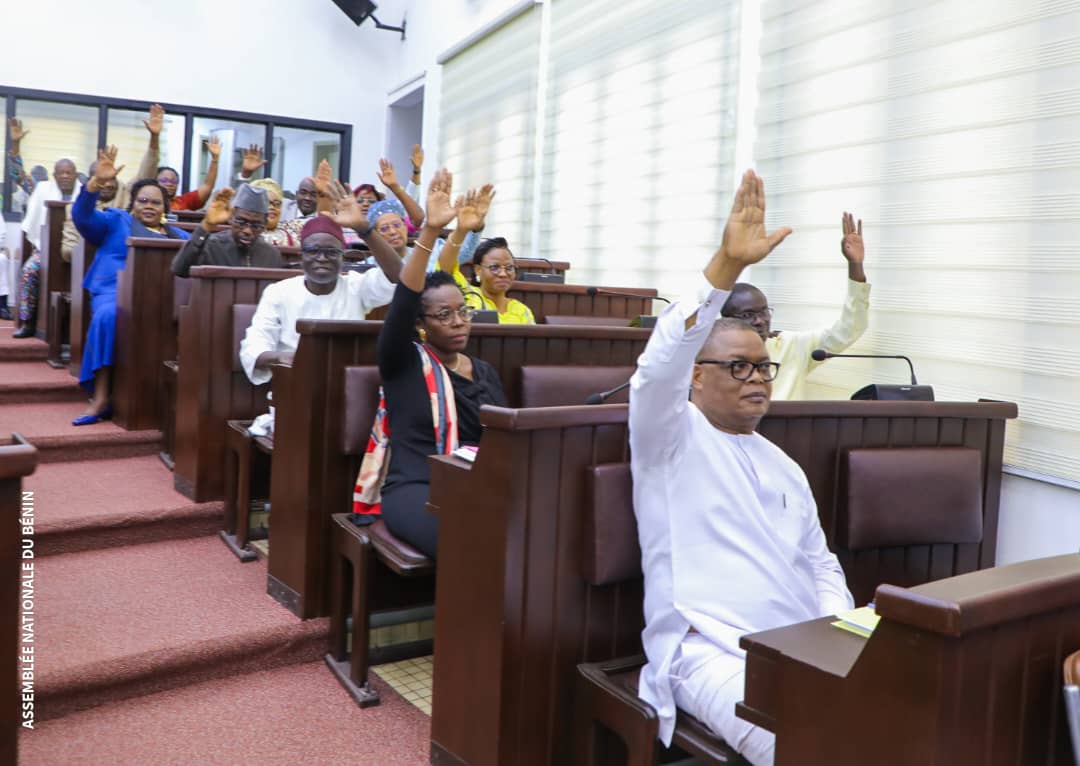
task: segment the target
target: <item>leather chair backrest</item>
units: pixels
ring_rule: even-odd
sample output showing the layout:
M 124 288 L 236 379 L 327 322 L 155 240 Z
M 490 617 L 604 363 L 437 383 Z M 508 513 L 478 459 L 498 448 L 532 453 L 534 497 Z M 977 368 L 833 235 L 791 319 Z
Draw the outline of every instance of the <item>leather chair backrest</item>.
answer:
M 592 499 L 585 512 L 582 569 L 585 580 L 593 585 L 607 585 L 642 577 L 641 556 L 632 499 L 632 477 L 629 463 L 614 463 L 591 466 L 588 470 Z
M 233 372 L 244 372 L 239 357 L 240 345 L 254 315 L 257 306 L 253 304 L 234 304 L 232 308 L 233 330 L 233 368 Z
M 627 381 L 637 368 L 630 366 L 539 365 L 525 365 L 519 369 L 521 407 L 541 407 L 582 405 L 590 394 L 609 390 Z M 629 390 L 624 390 L 608 399 L 606 403 L 627 403 Z
M 344 420 L 342 451 L 345 455 L 362 456 L 367 448 L 378 404 L 378 392 L 382 381 L 376 366 L 351 366 L 345 368 L 344 399 L 342 411 Z
M 959 447 L 921 447 L 917 448 L 894 448 L 852 449 L 841 455 L 842 493 L 838 545 L 850 551 L 908 545 L 978 543 L 983 537 L 981 456 L 978 449 Z

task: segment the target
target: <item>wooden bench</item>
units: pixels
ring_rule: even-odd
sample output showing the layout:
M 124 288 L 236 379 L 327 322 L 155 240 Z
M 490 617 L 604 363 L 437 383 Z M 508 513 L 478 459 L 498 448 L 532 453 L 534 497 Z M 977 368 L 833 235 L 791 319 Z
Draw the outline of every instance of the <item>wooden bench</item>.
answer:
M 378 322 L 344 322 L 305 320 L 298 323 L 301 339 L 292 367 L 275 370 L 273 384 L 276 413 L 275 465 L 280 460 L 287 470 L 272 470 L 271 501 L 273 512 L 272 550 L 269 565 L 268 591 L 291 611 L 305 618 L 327 615 L 328 574 L 327 553 L 330 547 L 331 515 L 349 507 L 357 469 L 342 450 L 344 422 L 342 417 L 346 366 L 376 366 L 375 342 L 382 325 Z M 499 373 L 510 402 L 521 402 L 519 368 L 525 365 L 631 366 L 636 363 L 650 331 L 630 328 L 475 325 L 466 352 L 491 363 Z
M 38 460 L 37 450 L 16 433 L 0 449 L 0 514 L 6 521 L 0 530 L 0 617 L 0 654 L 3 673 L 9 680 L 4 682 L 6 691 L 0 698 L 0 763 L 17 764 L 17 744 L 22 718 L 20 686 L 16 681 L 20 676 L 20 598 L 24 561 L 21 557 L 22 546 L 21 540 L 32 536 L 24 535 L 19 520 L 23 515 L 22 479 L 35 471 Z M 40 577 L 34 576 L 33 581 L 40 584 Z M 39 497 L 37 512 L 42 511 Z M 26 560 L 32 565 L 35 560 Z
M 449 457 L 432 458 L 430 509 L 440 515 L 435 640 L 439 653 L 433 682 L 432 758 L 483 766 L 508 763 L 555 766 L 574 762 L 574 724 L 583 714 L 574 699 L 580 666 L 641 655 L 643 582 L 640 576 L 597 585 L 586 572 L 586 519 L 594 503 L 591 472 L 601 465 L 628 463 L 625 405 L 532 409 L 484 408 L 480 416 L 485 429 L 475 464 Z M 804 468 L 813 491 L 826 538 L 843 565 L 855 600 L 866 602 L 881 581 L 920 582 L 993 565 L 1005 420 L 1016 415 L 1015 405 L 1003 403 L 859 402 L 776 402 L 759 429 Z M 855 449 L 938 446 L 971 448 L 979 452 L 981 541 L 956 543 L 917 543 L 838 551 L 837 532 L 848 525 L 848 488 L 841 483 L 841 462 Z
M 70 356 L 69 371 L 77 379 L 81 372 L 82 355 L 90 319 L 90 296 L 82 286 L 85 275 L 92 265 L 97 247 L 80 237 L 72 255 L 71 278 L 70 328 L 69 332 L 70 344 Z
M 41 230 L 41 263 L 37 327 L 37 334 L 45 340 L 49 348 L 47 363 L 56 369 L 65 366 L 62 354 L 63 345 L 68 342 L 72 271 L 71 263 L 63 258 L 62 250 L 64 224 L 67 218 L 69 203 L 61 201 L 47 201 L 46 206 L 46 219 Z
M 651 288 L 605 288 L 625 295 L 608 295 L 595 292 L 594 288 L 581 285 L 550 284 L 515 281 L 508 292 L 509 297 L 522 301 L 532 312 L 537 323 L 545 323 L 547 315 L 626 318 L 627 322 L 640 316 L 652 314 L 652 302 L 658 292 Z M 623 297 L 627 295 L 641 297 Z

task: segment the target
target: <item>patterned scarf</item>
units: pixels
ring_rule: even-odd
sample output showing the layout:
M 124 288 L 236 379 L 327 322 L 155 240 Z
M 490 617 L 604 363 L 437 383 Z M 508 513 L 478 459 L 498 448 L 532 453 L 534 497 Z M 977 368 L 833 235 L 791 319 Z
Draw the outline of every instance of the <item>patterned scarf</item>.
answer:
M 379 401 L 369 440 L 354 487 L 353 512 L 353 522 L 363 525 L 373 523 L 381 513 L 381 490 L 390 462 L 390 432 L 384 390 L 380 385 Z M 414 343 L 420 356 L 424 379 L 430 399 L 436 446 L 436 454 L 451 454 L 458 446 L 457 412 L 452 383 L 448 372 L 436 356 L 426 345 Z

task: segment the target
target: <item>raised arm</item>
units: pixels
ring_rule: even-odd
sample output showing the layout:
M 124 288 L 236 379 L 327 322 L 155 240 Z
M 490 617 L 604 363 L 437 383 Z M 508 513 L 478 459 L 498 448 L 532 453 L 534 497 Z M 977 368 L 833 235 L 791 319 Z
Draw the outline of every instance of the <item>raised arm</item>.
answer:
M 114 145 L 99 150 L 94 176 L 88 180 L 73 204 L 71 212 L 72 221 L 80 234 L 89 242 L 98 246 L 104 241 L 109 232 L 108 216 L 104 213 L 96 210 L 96 203 L 101 185 L 115 179 L 124 166 L 116 167 L 115 163 L 118 151 Z
M 230 188 L 226 187 L 216 193 L 207 210 L 202 221 L 196 228 L 189 239 L 174 258 L 171 267 L 174 274 L 181 277 L 188 277 L 192 266 L 198 265 L 209 237 L 215 230 L 216 226 L 227 223 L 232 215 L 231 201 L 235 192 Z
M 148 117 L 144 123 L 149 135 L 147 150 L 142 159 L 133 182 L 146 178 L 154 178 L 160 165 L 160 137 L 164 124 L 165 110 L 161 105 L 155 104 L 150 107 Z
M 390 283 L 398 283 L 402 266 L 402 260 L 395 251 L 375 229 L 363 213 L 357 200 L 340 181 L 336 181 L 329 189 L 335 204 L 334 211 L 321 213 L 330 217 L 343 228 L 350 228 L 356 231 L 367 245 L 376 262 Z
M 269 162 L 263 156 L 263 148 L 255 144 L 251 144 L 244 152 L 240 174 L 242 180 L 237 183 L 249 181 L 253 175 L 265 166 Z
M 398 181 L 393 164 L 388 159 L 380 159 L 379 164 L 378 178 L 395 196 L 401 202 L 414 226 L 420 227 L 424 220 L 424 211 L 416 200 L 406 193 Z
M 647 461 L 665 454 L 677 445 L 681 419 L 677 416 L 685 411 L 695 358 L 707 339 L 725 301 L 739 276 L 746 267 L 765 258 L 792 230 L 784 228 L 767 235 L 764 225 L 765 199 L 763 181 L 752 171 L 746 171 L 740 185 L 719 247 L 703 271 L 712 288 L 700 306 L 677 302 L 661 316 L 642 355 L 631 383 L 630 411 L 631 450 L 635 458 Z
M 316 213 L 332 212 L 334 208 L 334 200 L 331 191 L 333 184 L 333 172 L 328 160 L 322 159 L 317 167 L 316 174 L 312 177 L 317 193 L 317 204 Z
M 858 340 L 868 327 L 870 286 L 867 282 L 864 267 L 865 248 L 862 233 L 862 222 L 845 212 L 842 219 L 843 237 L 841 241 L 841 251 L 848 265 L 848 279 L 845 300 L 840 316 L 832 326 L 819 330 L 800 332 L 784 332 L 790 342 L 798 342 L 805 345 L 808 368 L 816 367 L 819 363 L 810 361 L 809 352 L 817 347 L 833 353 L 841 353 Z
M 9 173 L 14 183 L 23 189 L 29 195 L 33 190 L 32 180 L 26 172 L 21 155 L 21 140 L 31 131 L 23 128 L 22 120 L 12 117 L 9 121 L 9 131 L 10 147 L 8 153 Z
M 202 207 L 205 203 L 212 193 L 217 180 L 221 148 L 221 144 L 215 136 L 212 136 L 206 143 L 211 159 L 207 172 L 202 183 L 197 191 L 199 200 L 198 207 Z
M 467 236 L 483 228 L 486 216 L 495 193 L 493 185 L 486 184 L 478 190 L 469 190 L 465 195 L 459 196 L 456 205 L 458 212 L 458 224 L 439 253 L 439 268 L 451 274 L 459 268 L 459 252 Z

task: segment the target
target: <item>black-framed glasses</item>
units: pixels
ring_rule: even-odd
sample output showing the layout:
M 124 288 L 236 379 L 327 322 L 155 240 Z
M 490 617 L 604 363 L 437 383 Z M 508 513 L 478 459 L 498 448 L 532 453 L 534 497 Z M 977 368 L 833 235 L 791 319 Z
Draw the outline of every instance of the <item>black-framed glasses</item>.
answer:
M 745 311 L 731 314 L 726 316 L 748 322 L 751 322 L 758 318 L 770 319 L 773 315 L 773 310 L 770 306 L 762 309 L 753 311 Z
M 482 267 L 493 275 L 498 275 L 504 273 L 508 276 L 512 276 L 516 274 L 517 269 L 516 265 L 512 264 L 505 265 L 501 264 L 490 264 Z
M 265 229 L 265 224 L 261 222 L 255 222 L 234 217 L 230 220 L 230 224 L 240 229 L 249 229 L 256 233 L 257 233 Z
M 749 380 L 755 369 L 759 372 L 764 382 L 769 382 L 774 380 L 781 366 L 780 363 L 770 361 L 757 363 L 744 360 L 726 360 L 702 359 L 695 362 L 699 364 L 723 366 L 728 368 L 732 377 L 736 380 L 743 381 Z
M 313 258 L 317 258 L 321 257 L 327 260 L 341 259 L 344 255 L 344 250 L 337 248 L 302 248 L 301 253 L 305 256 Z
M 450 324 L 455 313 L 462 321 L 471 322 L 477 310 L 473 306 L 464 305 L 456 310 L 446 309 L 432 314 L 424 312 L 423 316 L 434 319 L 440 323 L 446 325 Z
M 160 207 L 164 207 L 164 202 L 160 199 L 156 199 L 140 196 L 134 201 L 138 204 L 145 206 Z

